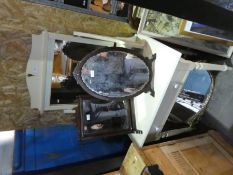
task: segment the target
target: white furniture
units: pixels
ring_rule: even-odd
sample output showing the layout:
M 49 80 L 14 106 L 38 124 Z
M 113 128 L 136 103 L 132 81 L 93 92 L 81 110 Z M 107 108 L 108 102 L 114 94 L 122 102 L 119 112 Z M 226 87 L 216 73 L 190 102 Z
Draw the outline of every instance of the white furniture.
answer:
M 146 41 L 145 49 L 146 55 L 152 55 L 156 53 L 156 59 L 153 67 L 154 69 L 153 71 L 154 75 L 152 81 L 155 93 L 155 97 L 153 97 L 148 93 L 144 93 L 134 98 L 134 104 L 137 129 L 142 130 L 144 134 L 129 134 L 130 138 L 139 146 L 142 147 L 145 142 L 152 141 L 156 139 L 156 135 L 162 131 L 164 125 L 167 120 L 172 108 L 181 89 L 190 71 L 196 69 L 202 70 L 200 69 L 219 71 L 224 71 L 232 69 L 224 65 L 217 65 L 205 63 L 197 63 L 185 60 L 181 58 L 181 53 L 159 42 L 144 35 L 138 34 L 139 38 Z M 150 48 L 150 52 L 146 49 L 146 48 Z
M 154 54 L 156 54 L 156 59 L 153 64 L 153 75 L 151 84 L 155 92 L 155 97 L 151 96 L 150 93 L 143 93 L 133 99 L 135 109 L 134 113 L 136 120 L 137 129 L 141 130 L 143 134 L 129 134 L 130 138 L 141 147 L 142 147 L 145 142 L 153 140 L 158 132 L 160 133 L 166 121 L 180 91 L 190 71 L 194 69 L 201 69 L 221 71 L 231 70 L 232 69 L 224 65 L 217 65 L 187 61 L 181 58 L 182 53 L 179 52 L 147 36 L 139 34 L 131 38 L 115 38 L 97 35 L 78 32 L 74 32 L 74 36 L 70 36 L 45 32 L 40 35 L 32 35 L 32 51 L 27 66 L 27 83 L 31 99 L 31 107 L 39 109 L 41 113 L 48 110 L 63 110 L 66 112 L 73 112 L 72 109 L 77 106 L 75 104 L 71 105 L 66 104 L 60 105 L 51 105 L 50 102 L 53 59 L 55 40 L 62 40 L 105 46 L 114 46 L 130 48 L 139 48 L 143 49 L 143 55 L 149 59 L 151 59 Z
M 27 76 L 26 80 L 30 95 L 31 99 L 31 108 L 36 108 L 42 113 L 48 110 L 65 110 L 65 112 L 72 112 L 72 109 L 78 105 L 66 104 L 60 105 L 51 105 L 50 102 L 51 91 L 52 75 L 53 65 L 55 40 L 69 41 L 73 42 L 77 42 L 90 44 L 104 46 L 113 46 L 114 42 L 100 40 L 80 37 L 77 37 L 66 35 L 51 33 L 45 31 L 38 35 L 32 35 L 32 47 L 31 52 L 27 66 L 26 71 Z M 120 44 L 119 42 L 119 46 L 121 46 Z

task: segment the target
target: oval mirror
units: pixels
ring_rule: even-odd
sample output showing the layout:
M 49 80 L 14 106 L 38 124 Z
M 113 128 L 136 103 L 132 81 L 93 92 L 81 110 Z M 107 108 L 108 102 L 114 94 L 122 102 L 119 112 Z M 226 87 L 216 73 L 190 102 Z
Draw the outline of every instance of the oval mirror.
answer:
M 188 77 L 185 82 L 183 87 L 176 100 L 176 102 L 172 110 L 168 119 L 169 123 L 176 123 L 176 127 L 178 123 L 188 124 L 186 125 L 190 126 L 194 126 L 197 123 L 204 112 L 212 94 L 213 88 L 213 79 L 211 75 L 208 71 L 204 70 L 194 70 L 190 72 Z
M 130 98 L 135 96 L 143 92 L 148 86 L 150 82 L 151 78 L 151 70 L 148 62 L 145 58 L 141 56 L 135 51 L 123 48 L 111 47 L 107 48 L 102 48 L 95 51 L 86 56 L 81 62 L 78 67 L 77 76 L 78 84 L 91 95 L 101 99 L 108 100 L 113 100 Z

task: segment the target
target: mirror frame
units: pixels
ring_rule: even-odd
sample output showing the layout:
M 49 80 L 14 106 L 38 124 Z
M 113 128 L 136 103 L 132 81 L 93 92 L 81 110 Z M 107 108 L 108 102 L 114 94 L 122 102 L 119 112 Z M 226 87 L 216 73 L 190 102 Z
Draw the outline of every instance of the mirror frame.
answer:
M 210 77 L 211 81 L 208 94 L 206 96 L 203 102 L 203 106 L 202 109 L 192 116 L 188 118 L 188 120 L 186 121 L 189 126 L 192 127 L 198 123 L 202 117 L 202 116 L 205 112 L 210 101 L 212 97 L 215 85 L 215 77 L 213 73 L 214 72 L 211 72 L 207 70 L 206 70 L 208 73 Z
M 85 95 L 87 96 L 80 96 L 79 99 L 79 104 L 76 110 L 75 119 L 76 117 L 76 123 L 80 131 L 80 139 L 83 140 L 93 139 L 100 138 L 110 137 L 114 136 L 125 135 L 131 133 L 139 133 L 141 132 L 137 130 L 135 117 L 133 113 L 133 111 L 134 109 L 132 100 L 122 100 L 125 101 L 128 103 L 129 107 L 127 110 L 127 117 L 129 121 L 128 126 L 128 128 L 124 129 L 119 129 L 115 131 L 113 130 L 108 132 L 104 131 L 98 131 L 98 130 L 92 133 L 85 133 L 84 128 L 84 116 L 85 118 L 83 111 L 83 101 L 85 100 L 102 102 L 103 103 L 109 102 L 110 101 L 105 101 L 98 99 L 95 98 L 91 96 Z
M 81 62 L 78 66 L 77 83 L 88 93 L 92 96 L 98 98 L 98 99 L 114 101 L 119 100 L 124 100 L 132 98 L 142 93 L 142 92 L 146 92 L 150 90 L 148 89 L 151 89 L 150 85 L 151 85 L 152 76 L 152 72 L 151 63 L 148 59 L 144 57 L 135 51 L 134 50 L 118 47 L 104 47 L 106 48 L 101 48 L 94 51 L 89 54 L 83 58 Z M 98 94 L 93 91 L 91 91 L 83 81 L 81 75 L 81 71 L 84 64 L 92 57 L 102 52 L 107 52 L 109 51 L 119 51 L 128 53 L 136 56 L 144 62 L 147 67 L 149 71 L 149 79 L 147 83 L 145 83 L 143 88 L 135 93 L 122 97 L 109 97 Z

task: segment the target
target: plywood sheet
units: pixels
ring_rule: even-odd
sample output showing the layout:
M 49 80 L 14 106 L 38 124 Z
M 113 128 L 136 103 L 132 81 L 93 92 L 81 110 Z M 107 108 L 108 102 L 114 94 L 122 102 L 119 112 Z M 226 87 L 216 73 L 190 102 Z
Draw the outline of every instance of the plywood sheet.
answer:
M 213 175 L 230 175 L 229 172 L 233 172 L 233 165 L 222 153 L 214 144 L 208 144 L 200 146 L 184 150 L 182 152 L 183 155 L 190 164 L 190 166 L 194 168 L 196 170 L 197 174 L 204 175 L 210 174 Z
M 233 147 L 226 142 L 218 133 L 214 131 L 210 131 L 209 133 L 204 134 L 172 141 L 166 142 L 159 144 L 150 145 L 140 149 L 134 145 L 131 145 L 126 156 L 119 172 L 124 175 L 140 175 L 143 169 L 146 165 L 153 165 L 157 164 L 162 172 L 166 175 L 233 175 L 233 157 L 232 155 Z
M 0 21 L 1 25 L 0 32 L 0 110 L 0 130 L 10 130 L 37 127 L 46 127 L 59 124 L 73 124 L 74 116 L 66 115 L 61 111 L 47 112 L 42 115 L 39 114 L 39 111 L 30 108 L 30 99 L 26 83 L 26 66 L 29 56 L 31 48 L 31 34 L 38 34 L 45 30 L 52 32 L 72 35 L 74 30 L 75 31 L 85 32 L 111 36 L 131 36 L 134 32 L 127 23 L 120 22 L 79 13 L 71 11 L 23 1 L 17 0 L 0 0 Z
M 153 149 L 146 149 L 143 151 L 145 155 L 152 165 L 155 164 L 157 164 L 162 171 L 163 171 L 165 175 L 179 175 L 178 171 L 174 168 L 172 164 L 169 160 L 161 150 L 159 147 L 153 147 Z
M 168 145 L 161 146 L 160 148 L 165 155 L 169 160 L 178 172 L 180 174 L 184 175 L 188 174 L 193 175 L 209 175 L 207 174 L 216 175 L 226 175 L 230 173 L 228 172 L 233 172 L 233 160 L 230 154 L 226 151 L 217 143 L 209 136 L 205 136 L 203 137 L 199 137 L 182 142 L 179 142 Z
M 141 173 L 145 166 L 150 164 L 149 162 L 142 151 L 141 151 L 133 144 L 132 143 L 128 151 L 120 169 L 120 172 L 124 175 L 137 175 L 141 174 Z

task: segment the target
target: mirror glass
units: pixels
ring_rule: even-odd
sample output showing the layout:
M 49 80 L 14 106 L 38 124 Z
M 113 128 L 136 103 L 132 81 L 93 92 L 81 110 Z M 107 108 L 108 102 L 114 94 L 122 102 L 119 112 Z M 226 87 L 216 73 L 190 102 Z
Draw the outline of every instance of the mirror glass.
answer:
M 189 126 L 193 126 L 199 118 L 204 111 L 207 104 L 212 94 L 213 86 L 212 78 L 208 71 L 204 70 L 194 70 L 190 72 L 190 73 L 184 84 L 184 85 L 176 100 L 176 102 L 172 110 L 168 119 L 168 123 L 170 122 L 170 126 L 168 125 L 166 126 L 169 127 L 173 124 L 172 123 L 176 125 L 176 128 L 178 123 L 183 124 L 188 124 Z
M 150 77 L 150 71 L 147 65 L 143 60 L 143 59 L 133 54 L 123 51 L 112 50 L 106 51 L 105 50 L 91 56 L 85 60 L 83 66 L 81 63 L 81 80 L 85 85 L 84 89 L 91 93 L 89 94 L 99 96 L 110 98 L 115 98 L 130 97 L 135 95 L 143 91 L 144 87 L 149 83 Z
M 83 98 L 80 103 L 81 111 L 81 119 L 82 137 L 94 136 L 98 135 L 105 136 L 102 134 L 112 135 L 125 134 L 124 130 L 127 133 L 132 130 L 131 115 L 130 108 L 130 104 L 129 100 L 119 101 L 114 101 L 110 102 L 104 101 L 88 99 Z
M 51 89 L 50 104 L 70 104 L 77 103 L 77 96 L 88 94 L 83 90 L 81 86 L 77 84 L 76 80 L 73 75 L 73 71 L 76 66 L 82 59 L 84 57 L 94 50 L 95 50 L 101 47 L 100 46 L 88 44 L 72 42 L 67 41 L 63 40 L 55 40 L 55 42 L 53 48 L 53 65 L 52 70 Z
M 180 18 L 178 18 L 174 16 L 165 14 L 157 11 L 149 10 L 148 15 L 144 16 L 143 17 L 145 21 L 145 25 L 142 26 L 142 33 L 143 33 L 151 37 L 158 38 L 165 41 L 177 44 L 178 43 L 181 45 L 190 47 L 191 48 L 200 50 L 205 52 L 209 52 L 213 54 L 217 53 L 221 55 L 221 54 L 226 55 L 229 49 L 229 46 L 224 44 L 214 42 L 210 42 L 207 40 L 203 40 L 195 39 L 191 33 L 190 35 L 191 37 L 185 37 L 180 34 L 181 30 L 181 23 L 182 25 Z M 200 33 L 206 33 L 204 32 L 211 30 L 207 27 Z M 199 34 L 198 33 L 199 37 L 205 35 L 203 34 Z M 229 1 L 224 1 L 225 4 Z M 224 2 L 222 1 L 218 1 L 222 3 Z M 219 31 L 213 33 L 219 33 Z M 189 32 L 185 32 L 183 33 L 187 33 Z

